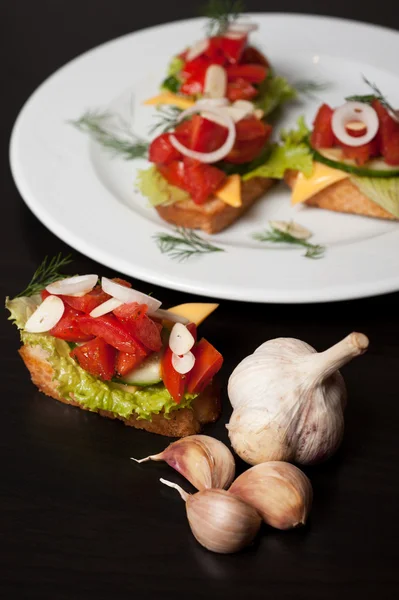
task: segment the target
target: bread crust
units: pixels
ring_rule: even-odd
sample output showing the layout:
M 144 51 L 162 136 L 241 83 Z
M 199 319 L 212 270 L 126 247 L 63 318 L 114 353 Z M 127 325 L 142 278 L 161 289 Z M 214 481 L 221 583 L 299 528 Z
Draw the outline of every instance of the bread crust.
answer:
M 108 411 L 101 410 L 97 412 L 102 416 L 123 421 L 125 425 L 170 437 L 183 437 L 194 434 L 199 433 L 205 424 L 216 421 L 219 417 L 221 412 L 220 391 L 217 385 L 214 381 L 193 401 L 191 409 L 185 408 L 172 411 L 166 419 L 162 413 L 153 415 L 151 421 L 140 419 L 133 415 L 126 419 Z M 58 391 L 53 369 L 47 359 L 47 352 L 38 345 L 33 346 L 25 344 L 19 349 L 19 353 L 30 373 L 32 381 L 41 392 L 63 403 L 78 407 L 84 410 L 89 410 L 76 401 L 72 395 L 67 399 L 61 396 Z
M 348 179 L 343 179 L 322 190 L 304 202 L 305 204 L 333 211 L 355 214 L 370 217 L 393 220 L 397 220 L 395 216 L 385 210 L 366 196 Z M 293 188 L 298 173 L 295 171 L 288 171 L 284 178 L 288 185 Z
M 238 207 L 232 207 L 216 197 L 200 205 L 196 204 L 192 199 L 176 202 L 172 204 L 156 206 L 156 209 L 161 218 L 168 222 L 177 226 L 192 229 L 200 229 L 206 233 L 211 234 L 219 232 L 226 228 L 234 222 L 252 206 L 276 181 L 268 178 L 255 177 L 241 182 L 242 206 Z

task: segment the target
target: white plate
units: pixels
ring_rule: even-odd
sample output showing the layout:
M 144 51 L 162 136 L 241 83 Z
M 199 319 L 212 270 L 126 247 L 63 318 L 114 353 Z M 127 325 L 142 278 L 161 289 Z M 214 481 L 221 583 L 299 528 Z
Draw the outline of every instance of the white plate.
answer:
M 170 57 L 202 35 L 203 20 L 193 19 L 150 28 L 109 42 L 79 57 L 59 70 L 40 86 L 23 107 L 13 130 L 10 150 L 12 171 L 21 195 L 34 214 L 55 234 L 76 249 L 111 268 L 146 281 L 195 294 L 249 301 L 299 303 L 349 299 L 399 290 L 399 225 L 394 223 L 301 207 L 291 208 L 287 189 L 281 184 L 274 189 L 237 223 L 226 231 L 212 237 L 212 241 L 227 251 L 201 256 L 180 264 L 160 252 L 152 238 L 156 232 L 172 230 L 134 189 L 135 171 L 147 164 L 143 161 L 128 162 L 110 155 L 69 124 L 68 120 L 77 118 L 87 109 L 108 108 L 132 119 L 133 130 L 146 137 L 154 115 L 154 109 L 142 105 L 143 99 L 156 93 Z M 261 27 L 252 38 L 266 53 L 277 71 L 294 82 L 303 79 L 332 83 L 322 99 L 338 106 L 346 95 L 368 92 L 361 76 L 365 75 L 379 86 L 395 105 L 399 105 L 399 34 L 388 29 L 338 19 L 290 14 L 252 14 Z M 263 230 L 270 219 L 294 219 L 314 231 L 314 242 L 328 245 L 325 257 L 317 261 L 304 258 L 302 249 L 272 247 L 268 250 L 251 238 L 251 234 Z M 306 99 L 287 108 L 279 127 L 293 126 L 301 113 L 311 123 L 320 100 Z

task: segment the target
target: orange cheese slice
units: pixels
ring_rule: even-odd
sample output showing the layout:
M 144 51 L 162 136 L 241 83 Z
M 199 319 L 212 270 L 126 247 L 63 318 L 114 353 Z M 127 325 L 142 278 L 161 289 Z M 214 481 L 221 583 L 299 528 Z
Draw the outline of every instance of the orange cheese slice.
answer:
M 292 193 L 291 202 L 294 205 L 305 201 L 324 189 L 339 181 L 349 177 L 349 174 L 344 172 L 327 166 L 317 162 L 314 162 L 314 167 L 312 175 L 310 177 L 306 177 L 303 173 L 299 172 L 294 185 Z
M 164 104 L 177 106 L 183 110 L 189 108 L 195 104 L 193 100 L 171 93 L 166 92 L 146 100 L 144 102 L 145 105 L 159 105 Z
M 239 207 L 242 205 L 241 188 L 241 178 L 237 173 L 228 177 L 220 188 L 215 192 L 215 196 L 227 204 L 234 207 Z

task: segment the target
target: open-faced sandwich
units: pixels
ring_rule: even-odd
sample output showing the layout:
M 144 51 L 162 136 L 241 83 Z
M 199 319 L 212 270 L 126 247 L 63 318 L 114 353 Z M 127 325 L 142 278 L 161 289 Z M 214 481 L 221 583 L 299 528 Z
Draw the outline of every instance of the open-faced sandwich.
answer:
M 10 318 L 20 330 L 22 345 L 19 352 L 32 377 L 32 381 L 41 391 L 55 399 L 115 419 L 120 419 L 127 425 L 168 436 L 179 437 L 198 433 L 204 424 L 217 420 L 221 410 L 218 389 L 213 379 L 224 361 L 221 355 L 204 337 L 197 342 L 197 326 L 218 306 L 213 304 L 185 304 L 166 311 L 160 308 L 161 302 L 134 289 L 124 280 L 102 278 L 100 284 L 97 275 L 76 276 L 65 278 L 55 274 L 62 260 L 58 257 L 48 264 L 44 263 L 24 293 L 13 299 L 6 298 L 6 306 L 11 314 Z
M 315 118 L 312 131 L 307 128 L 303 119 L 299 119 L 297 131 L 281 132 L 282 144 L 275 147 L 267 162 L 254 173 L 260 175 L 284 178 L 292 190 L 292 204 L 301 203 L 334 211 L 395 220 L 399 219 L 399 115 L 380 93 L 374 95 L 349 97 L 343 105 L 335 109 L 325 104 L 320 107 Z M 278 171 L 274 168 L 278 162 L 282 168 Z

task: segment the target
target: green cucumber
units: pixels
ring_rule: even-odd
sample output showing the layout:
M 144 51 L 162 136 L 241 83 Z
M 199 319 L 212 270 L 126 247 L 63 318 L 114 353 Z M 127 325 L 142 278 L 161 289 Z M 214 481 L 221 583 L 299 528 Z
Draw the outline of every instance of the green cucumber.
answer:
M 118 382 L 130 385 L 145 386 L 154 385 L 162 381 L 161 372 L 161 353 L 153 353 L 141 363 L 141 365 L 123 377 L 117 379 Z
M 341 161 L 335 160 L 324 155 L 312 147 L 308 138 L 307 143 L 313 155 L 314 160 L 335 169 L 339 170 L 361 177 L 386 178 L 399 177 L 399 166 L 393 166 L 387 165 L 383 160 L 373 160 L 368 163 L 366 167 L 357 166 L 354 162 L 349 160 L 345 161 Z

